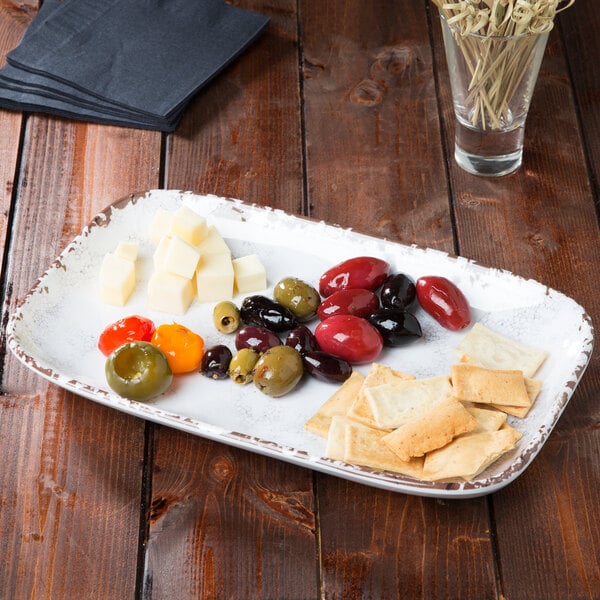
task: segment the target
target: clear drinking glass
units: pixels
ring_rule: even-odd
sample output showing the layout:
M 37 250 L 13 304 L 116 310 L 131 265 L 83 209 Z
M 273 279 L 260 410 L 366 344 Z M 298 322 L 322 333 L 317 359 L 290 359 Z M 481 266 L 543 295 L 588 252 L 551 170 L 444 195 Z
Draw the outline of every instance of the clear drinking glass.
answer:
M 444 16 L 440 14 L 456 121 L 455 138 L 455 159 L 459 166 L 468 172 L 479 175 L 496 176 L 509 174 L 519 168 L 522 162 L 524 130 L 530 104 L 548 38 L 548 32 L 543 33 L 488 37 L 476 34 L 461 35 L 460 31 L 448 23 Z

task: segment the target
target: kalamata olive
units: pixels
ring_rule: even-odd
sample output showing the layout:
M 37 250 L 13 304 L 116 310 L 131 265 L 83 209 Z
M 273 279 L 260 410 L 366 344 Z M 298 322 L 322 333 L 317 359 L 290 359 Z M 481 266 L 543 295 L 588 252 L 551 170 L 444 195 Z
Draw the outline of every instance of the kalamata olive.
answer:
M 233 333 L 238 329 L 240 322 L 240 316 L 238 307 L 232 301 L 221 301 L 214 306 L 213 313 L 213 322 L 218 331 L 225 333 Z
M 254 369 L 253 381 L 256 387 L 262 392 L 273 397 L 279 397 L 291 391 L 299 382 L 304 372 L 302 359 L 299 353 L 294 349 L 288 346 L 283 345 L 271 348 L 262 355 L 257 362 Z
M 226 345 L 216 345 L 206 350 L 202 358 L 201 373 L 206 376 L 215 379 L 223 379 L 227 377 L 232 354 L 231 350 Z
M 393 347 L 402 345 L 406 343 L 422 336 L 421 326 L 415 316 L 408 312 L 403 310 L 392 308 L 382 308 L 369 315 L 368 319 L 370 323 L 374 325 L 381 334 L 385 345 Z
M 426 276 L 418 279 L 416 284 L 417 292 L 417 297 L 423 309 L 439 322 L 443 327 L 455 331 L 461 330 L 469 325 L 471 321 L 470 307 L 464 295 L 456 285 L 445 277 L 437 276 Z
M 240 310 L 240 315 L 245 324 L 250 325 L 262 326 L 274 332 L 279 333 L 292 329 L 298 325 L 298 321 L 291 311 L 273 300 L 261 295 L 255 295 L 244 298 Z
M 318 316 L 322 320 L 336 314 L 351 314 L 361 317 L 366 317 L 379 307 L 379 299 L 377 295 L 370 290 L 359 288 L 351 288 L 336 291 L 322 301 L 317 311 Z
M 286 308 L 300 321 L 306 321 L 314 317 L 320 302 L 320 298 L 319 294 L 315 288 L 301 279 L 290 277 L 286 277 L 278 282 L 274 288 L 274 295 L 275 301 Z
M 246 384 L 251 382 L 253 377 L 253 371 L 257 361 L 260 357 L 259 353 L 249 348 L 241 348 L 232 358 L 229 367 L 229 376 L 236 384 Z
M 320 380 L 328 382 L 344 382 L 352 373 L 352 367 L 348 361 L 342 359 L 321 351 L 308 351 L 303 356 L 304 368 L 307 373 Z
M 251 325 L 242 328 L 237 332 L 235 340 L 235 346 L 238 351 L 244 348 L 249 348 L 261 353 L 274 346 L 281 345 L 281 340 L 275 333 L 264 327 Z
M 319 350 L 318 344 L 314 335 L 310 329 L 304 325 L 300 325 L 289 332 L 285 341 L 285 345 L 293 348 L 301 354 L 311 351 Z
M 414 301 L 416 297 L 416 288 L 415 284 L 409 277 L 401 273 L 389 275 L 384 281 L 380 292 L 381 303 L 384 308 L 404 309 L 410 306 Z
M 333 292 L 343 289 L 354 288 L 362 288 L 374 291 L 379 288 L 389 273 L 389 264 L 385 261 L 376 257 L 364 256 L 349 259 L 342 262 L 329 269 L 321 275 L 319 283 L 319 291 L 322 297 L 330 296 Z
M 353 364 L 362 364 L 374 361 L 383 349 L 383 339 L 378 330 L 366 319 L 352 315 L 334 315 L 319 323 L 315 330 L 315 336 L 320 347 L 323 351 L 343 359 Z

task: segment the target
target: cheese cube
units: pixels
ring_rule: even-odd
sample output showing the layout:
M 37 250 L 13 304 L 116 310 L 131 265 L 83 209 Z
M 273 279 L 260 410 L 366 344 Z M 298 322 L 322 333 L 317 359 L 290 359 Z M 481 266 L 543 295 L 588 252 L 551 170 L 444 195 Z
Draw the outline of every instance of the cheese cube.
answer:
M 186 206 L 181 206 L 173 215 L 171 229 L 171 234 L 176 235 L 191 245 L 196 246 L 202 242 L 206 238 L 207 232 L 207 226 L 205 218 L 195 212 Z
M 176 274 L 162 271 L 155 271 L 151 276 L 148 285 L 148 308 L 156 310 L 181 315 L 187 311 L 193 300 L 194 296 L 193 282 L 189 279 Z
M 213 254 L 231 254 L 230 250 L 226 243 L 214 225 L 208 227 L 206 239 L 205 238 L 197 247 L 202 255 Z
M 262 290 L 267 287 L 266 275 L 266 271 L 257 255 L 250 255 L 238 258 L 232 261 L 234 271 L 235 283 L 238 292 L 243 293 L 247 293 Z
M 176 236 L 165 236 L 160 240 L 153 257 L 155 269 L 173 273 L 189 279 L 193 278 L 200 258 L 200 251 Z
M 173 218 L 173 213 L 160 208 L 155 213 L 149 228 L 149 232 L 151 240 L 154 246 L 157 246 L 161 238 L 171 233 Z
M 120 306 L 124 306 L 132 293 L 135 286 L 135 263 L 132 261 L 115 254 L 107 253 L 104 257 L 101 267 L 99 281 L 100 279 L 100 298 L 102 302 L 113 305 Z
M 137 260 L 138 252 L 138 242 L 119 242 L 115 251 L 116 255 L 126 259 L 134 262 Z
M 234 274 L 231 258 L 228 254 L 207 254 L 202 257 L 196 274 L 196 279 L 197 297 L 200 302 L 210 302 L 233 298 Z

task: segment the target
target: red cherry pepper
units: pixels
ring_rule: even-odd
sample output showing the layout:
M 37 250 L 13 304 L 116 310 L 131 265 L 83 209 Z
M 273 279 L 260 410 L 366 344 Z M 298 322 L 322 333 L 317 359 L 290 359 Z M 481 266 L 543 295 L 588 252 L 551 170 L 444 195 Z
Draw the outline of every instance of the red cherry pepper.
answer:
M 385 261 L 376 257 L 364 256 L 347 259 L 329 269 L 320 277 L 319 286 L 320 295 L 325 297 L 330 295 L 334 292 L 342 289 L 355 288 L 362 288 L 374 291 L 380 287 L 389 273 L 389 264 Z
M 98 345 L 99 350 L 107 357 L 116 349 L 125 343 L 137 341 L 150 341 L 155 329 L 154 323 L 150 319 L 137 315 L 133 315 L 120 319 L 105 328 L 99 336 Z
M 471 314 L 468 302 L 464 295 L 456 285 L 445 277 L 437 276 L 424 276 L 417 280 L 416 285 L 417 297 L 423 309 L 439 322 L 444 327 L 453 331 L 458 331 L 468 326 L 471 321 Z

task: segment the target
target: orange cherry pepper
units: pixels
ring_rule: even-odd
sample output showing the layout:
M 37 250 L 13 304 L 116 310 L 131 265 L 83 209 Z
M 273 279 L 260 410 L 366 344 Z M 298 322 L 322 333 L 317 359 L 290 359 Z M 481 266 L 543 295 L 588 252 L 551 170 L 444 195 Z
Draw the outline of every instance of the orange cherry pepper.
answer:
M 204 351 L 204 341 L 202 337 L 183 325 L 176 323 L 159 325 L 152 336 L 151 343 L 161 349 L 166 356 L 171 369 L 174 374 L 187 373 L 199 369 L 201 364 Z

